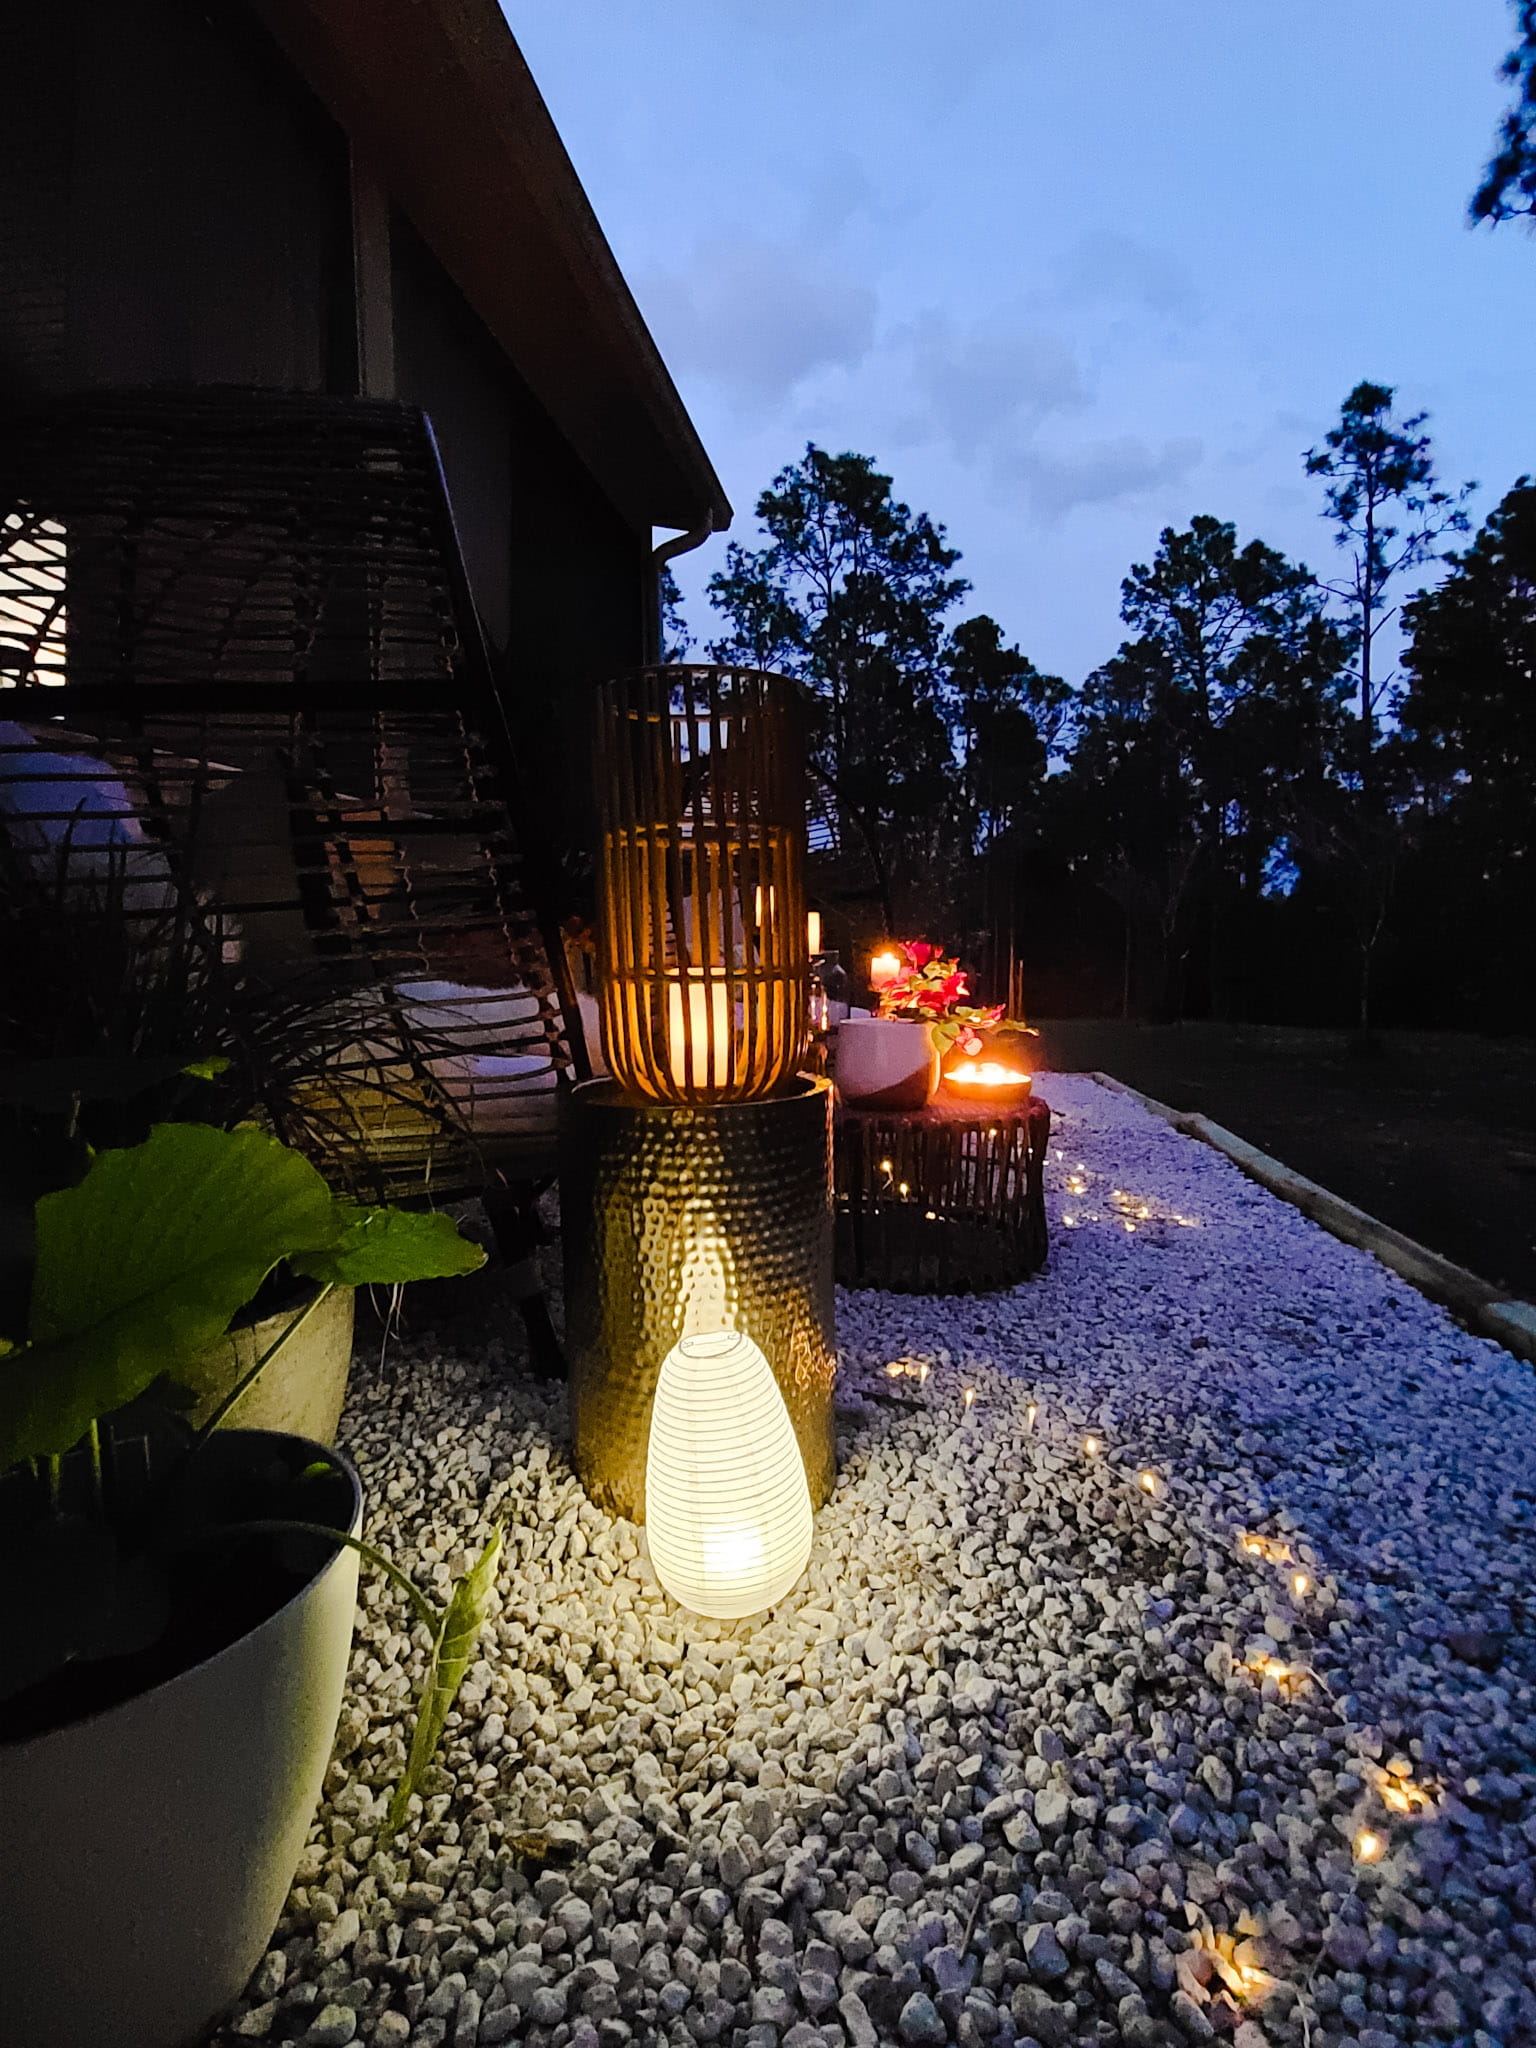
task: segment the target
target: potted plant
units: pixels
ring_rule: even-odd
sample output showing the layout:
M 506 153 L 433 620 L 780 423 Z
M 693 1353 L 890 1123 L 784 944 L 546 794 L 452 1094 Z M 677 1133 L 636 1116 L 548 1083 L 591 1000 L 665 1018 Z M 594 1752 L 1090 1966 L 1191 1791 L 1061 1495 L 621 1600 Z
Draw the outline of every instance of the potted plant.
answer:
M 318 1164 L 328 1179 L 359 1200 L 385 1200 L 385 1173 L 369 1139 L 371 1119 L 395 1132 L 411 1124 L 449 1161 L 470 1140 L 428 1064 L 453 1052 L 448 1036 L 382 1002 L 376 990 L 350 988 L 322 969 L 294 970 L 273 982 L 242 962 L 238 928 L 147 848 L 133 844 L 40 846 L 18 832 L 0 772 L 0 1331 L 4 1331 L 7 1279 L 34 1200 L 79 1175 L 89 1150 L 132 1146 L 157 1122 L 256 1123 Z M 330 1443 L 340 1417 L 352 1351 L 353 1292 L 340 1287 L 314 1305 L 315 1285 L 280 1266 L 199 1359 L 182 1362 L 194 1421 L 202 1420 L 308 1302 L 314 1307 L 231 1417 L 236 1426 L 283 1429 Z
M 335 1196 L 303 1157 L 260 1130 L 158 1125 L 141 1145 L 96 1153 L 81 1179 L 39 1199 L 25 1340 L 0 1343 L 0 1905 L 8 1958 L 0 1976 L 0 2038 L 36 2048 L 170 2048 L 197 2035 L 243 1989 L 278 1917 L 324 1777 L 346 1676 L 359 1552 L 400 1581 L 433 1634 L 429 1689 L 387 1827 L 399 1828 L 465 1669 L 493 1581 L 500 1537 L 493 1537 L 442 1613 L 357 1537 L 362 1490 L 346 1457 L 293 1435 L 216 1427 L 291 1336 L 337 1288 L 464 1273 L 483 1258 L 444 1217 L 363 1208 Z M 198 1430 L 176 1417 L 170 1385 L 282 1261 L 317 1290 Z
M 880 953 L 876 1017 L 847 1020 L 837 1028 L 836 1081 L 841 1098 L 863 1109 L 923 1109 L 938 1089 L 942 1060 L 956 1047 L 973 1057 L 984 1049 L 983 1033 L 1027 1028 L 1005 1020 L 1003 1006 L 982 1009 L 968 1004 L 969 980 L 954 957 L 944 956 L 939 947 L 923 942 L 906 942 Z

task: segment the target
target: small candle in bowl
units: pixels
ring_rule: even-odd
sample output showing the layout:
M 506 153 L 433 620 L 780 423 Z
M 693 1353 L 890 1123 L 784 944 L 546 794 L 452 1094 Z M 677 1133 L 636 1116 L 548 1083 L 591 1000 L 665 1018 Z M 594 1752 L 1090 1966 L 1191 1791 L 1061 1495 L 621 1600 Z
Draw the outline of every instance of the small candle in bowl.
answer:
M 946 1094 L 961 1100 L 984 1102 L 998 1108 L 1013 1107 L 1029 1098 L 1032 1086 L 1032 1076 L 988 1058 L 967 1058 L 949 1067 L 943 1076 Z

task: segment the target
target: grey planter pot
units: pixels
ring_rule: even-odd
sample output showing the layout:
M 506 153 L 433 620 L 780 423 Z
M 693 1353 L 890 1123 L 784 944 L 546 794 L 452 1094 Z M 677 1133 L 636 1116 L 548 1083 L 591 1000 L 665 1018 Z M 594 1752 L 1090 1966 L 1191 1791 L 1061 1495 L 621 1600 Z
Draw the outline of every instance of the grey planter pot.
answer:
M 358 1567 L 356 1552 L 342 1547 L 268 1620 L 208 1660 L 99 1715 L 0 1749 L 0 1917 L 6 1959 L 0 1970 L 0 2043 L 46 2048 L 183 2048 L 238 1996 L 270 1942 L 312 1819 L 335 1735 L 350 1651 Z M 338 1459 L 352 1485 L 352 1532 L 361 1520 L 361 1486 L 351 1465 Z M 254 1433 L 229 1433 L 229 1456 L 262 1443 Z
M 354 1335 L 354 1290 L 338 1287 L 321 1303 L 232 1410 L 225 1426 L 233 1429 L 266 1430 L 311 1438 L 328 1446 L 333 1445 L 346 1392 Z M 197 1398 L 189 1419 L 200 1426 L 238 1380 L 277 1339 L 297 1311 L 291 1309 L 232 1330 L 179 1374 Z

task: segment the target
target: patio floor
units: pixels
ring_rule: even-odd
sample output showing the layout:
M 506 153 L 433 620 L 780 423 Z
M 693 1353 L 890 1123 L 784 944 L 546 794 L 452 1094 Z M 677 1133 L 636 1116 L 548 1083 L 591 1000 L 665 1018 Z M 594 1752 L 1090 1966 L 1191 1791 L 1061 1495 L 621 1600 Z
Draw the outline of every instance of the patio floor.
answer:
M 287 1913 L 238 2017 L 216 2038 L 581 2048 L 657 2043 L 1034 2042 L 1148 2048 L 1235 2034 L 1237 2045 L 1536 2040 L 1536 1634 L 1526 1602 L 1536 1533 L 1536 1381 L 1528 1369 L 1124 1097 L 1054 1074 L 1048 1271 L 1012 1294 L 972 1299 L 841 1296 L 840 1477 L 803 1584 L 770 1616 L 728 1625 L 687 1619 L 654 1586 L 638 1531 L 591 1508 L 566 1463 L 564 1396 L 518 1378 L 512 1336 L 458 1357 L 422 1340 L 357 1367 L 344 1434 L 370 1493 L 369 1536 L 424 1582 L 461 1568 L 499 1517 L 508 1540 L 500 1600 L 409 1836 L 374 1837 L 403 1755 L 423 1640 L 391 1587 L 367 1578 L 338 1756 Z

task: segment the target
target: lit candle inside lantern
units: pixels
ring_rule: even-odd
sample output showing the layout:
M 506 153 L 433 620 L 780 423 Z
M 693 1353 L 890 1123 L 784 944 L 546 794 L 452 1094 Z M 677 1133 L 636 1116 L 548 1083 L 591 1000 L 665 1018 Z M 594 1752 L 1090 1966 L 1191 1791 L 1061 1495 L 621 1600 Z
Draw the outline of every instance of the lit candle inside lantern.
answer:
M 733 1007 L 728 986 L 723 980 L 698 978 L 684 983 L 669 979 L 667 1024 L 668 1058 L 672 1078 L 679 1086 L 698 1089 L 722 1088 L 730 1077 L 733 1042 Z
M 821 915 L 818 911 L 812 910 L 807 912 L 807 936 L 808 952 L 813 956 L 819 955 L 822 949 Z
M 893 951 L 885 950 L 875 954 L 869 963 L 869 981 L 872 988 L 878 990 L 886 988 L 900 976 L 902 963 L 899 955 Z

